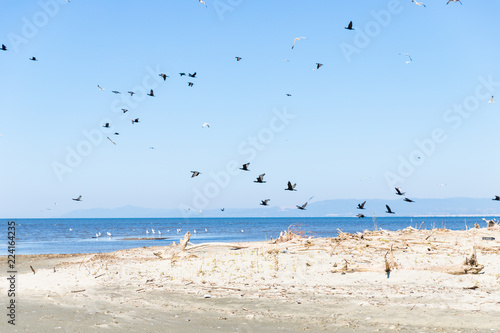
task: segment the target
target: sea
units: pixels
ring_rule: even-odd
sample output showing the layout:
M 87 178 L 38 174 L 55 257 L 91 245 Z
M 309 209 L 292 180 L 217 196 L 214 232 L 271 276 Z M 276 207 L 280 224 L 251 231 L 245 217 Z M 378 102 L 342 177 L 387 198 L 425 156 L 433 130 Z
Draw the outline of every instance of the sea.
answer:
M 23 219 L 0 219 L 0 237 L 5 245 L 0 255 L 6 255 L 8 243 L 8 222 L 15 221 L 15 255 L 44 254 L 103 253 L 132 248 L 169 245 L 180 240 L 188 230 L 192 233 L 190 243 L 197 244 L 211 242 L 234 242 L 263 241 L 277 238 L 283 230 L 293 230 L 307 237 L 336 237 L 339 231 L 353 233 L 376 229 L 399 230 L 410 226 L 419 229 L 447 228 L 453 230 L 463 230 L 474 227 L 477 222 L 482 228 L 487 226 L 481 217 L 380 217 L 376 218 L 328 217 L 304 218 L 274 218 L 270 217 L 258 218 L 121 218 Z M 95 237 L 100 233 L 101 237 Z

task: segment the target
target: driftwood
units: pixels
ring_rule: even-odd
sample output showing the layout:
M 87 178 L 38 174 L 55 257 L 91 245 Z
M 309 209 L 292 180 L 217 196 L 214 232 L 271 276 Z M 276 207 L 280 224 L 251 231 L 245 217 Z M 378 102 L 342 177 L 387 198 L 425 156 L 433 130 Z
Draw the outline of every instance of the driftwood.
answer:
M 477 274 L 484 268 L 484 265 L 479 264 L 477 261 L 476 251 L 476 247 L 474 245 L 470 258 L 466 258 L 464 263 L 456 265 L 451 266 L 437 267 L 432 267 L 428 269 L 430 270 L 454 275 Z
M 192 234 L 188 231 L 185 235 L 184 237 L 185 238 L 180 240 L 180 246 L 182 251 L 184 251 L 185 250 L 188 243 L 190 239 L 191 235 Z

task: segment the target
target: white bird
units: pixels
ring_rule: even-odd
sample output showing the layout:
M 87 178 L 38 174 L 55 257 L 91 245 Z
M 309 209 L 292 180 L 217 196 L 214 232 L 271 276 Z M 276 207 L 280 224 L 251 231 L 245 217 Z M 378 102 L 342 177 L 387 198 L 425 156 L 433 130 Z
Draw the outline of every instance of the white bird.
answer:
M 458 2 L 462 5 L 463 5 L 460 0 L 448 0 L 447 4 L 449 4 L 451 2 L 457 3 Z
M 161 235 L 161 231 L 158 230 L 158 234 Z
M 208 123 L 203 123 L 202 126 L 202 128 L 206 127 L 210 128 L 210 124 Z
M 107 232 L 107 235 L 110 237 L 113 235 L 109 232 Z
M 399 55 L 403 55 L 408 57 L 410 59 L 406 61 L 407 64 L 411 62 L 412 60 L 411 56 L 407 53 L 399 53 Z
M 491 98 L 488 103 L 495 103 L 494 98 L 494 96 L 491 96 Z
M 71 229 L 70 227 L 69 231 L 73 231 L 72 227 Z
M 206 3 L 202 0 L 199 0 L 199 3 L 202 4 L 203 4 L 207 7 Z
M 197 232 L 195 228 L 193 231 L 194 231 L 194 234 L 198 233 Z
M 418 2 L 414 0 L 411 1 L 414 2 L 417 6 L 421 6 L 426 7 L 424 3 L 423 5 L 423 2 Z
M 241 232 L 243 233 L 244 231 L 242 228 Z
M 153 230 L 152 228 L 151 230 L 154 235 L 155 232 L 154 228 Z
M 306 37 L 296 37 L 294 40 L 292 47 L 292 50 L 294 48 L 296 41 L 299 41 L 301 39 L 306 39 Z
M 100 235 L 101 234 L 96 233 L 96 237 L 97 239 Z
M 205 232 L 209 232 L 208 231 L 205 227 Z
M 146 230 L 146 234 L 149 234 L 149 230 Z

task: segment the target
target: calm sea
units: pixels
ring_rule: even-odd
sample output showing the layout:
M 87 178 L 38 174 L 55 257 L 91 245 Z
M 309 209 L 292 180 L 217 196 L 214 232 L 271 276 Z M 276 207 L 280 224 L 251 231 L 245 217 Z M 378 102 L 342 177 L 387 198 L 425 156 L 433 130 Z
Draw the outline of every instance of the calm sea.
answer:
M 267 218 L 137 218 L 103 219 L 16 219 L 16 254 L 57 254 L 80 253 L 99 253 L 146 246 L 157 246 L 170 245 L 174 240 L 177 244 L 187 231 L 192 232 L 191 242 L 195 244 L 207 242 L 227 242 L 260 241 L 276 238 L 282 231 L 292 227 L 314 237 L 336 237 L 339 229 L 350 233 L 374 229 L 374 221 L 370 218 L 359 219 L 338 217 L 320 218 Z M 378 217 L 376 221 L 377 227 L 387 230 L 397 230 L 411 226 L 424 229 L 439 228 L 446 228 L 454 230 L 462 230 L 473 227 L 476 222 L 483 228 L 487 224 L 479 217 Z M 0 255 L 7 255 L 7 222 L 12 220 L 1 219 L 0 236 L 5 247 Z M 146 240 L 131 240 L 131 238 L 149 238 Z M 101 237 L 96 238 L 96 233 L 101 233 Z M 111 237 L 107 237 L 107 232 L 112 233 Z

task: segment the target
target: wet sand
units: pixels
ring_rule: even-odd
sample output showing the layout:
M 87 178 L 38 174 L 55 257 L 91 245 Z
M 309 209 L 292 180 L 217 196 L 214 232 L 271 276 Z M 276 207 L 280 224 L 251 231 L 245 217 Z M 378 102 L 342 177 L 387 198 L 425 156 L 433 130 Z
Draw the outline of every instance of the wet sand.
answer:
M 393 332 L 500 332 L 500 231 L 497 227 L 454 231 L 444 229 L 422 230 L 408 228 L 400 231 L 368 231 L 356 234 L 341 234 L 336 238 L 306 239 L 291 233 L 271 242 L 188 245 L 184 251 L 179 245 L 131 249 L 102 254 L 46 255 L 18 256 L 16 326 L 8 325 L 5 314 L 0 326 L 1 332 L 92 332 L 96 331 L 165 332 Z M 2 309 L 7 307 L 7 284 L 1 283 Z M 6 268 L 6 256 L 0 258 L 1 266 Z M 7 275 L 5 268 L 0 275 L 5 282 Z M 474 248 L 476 261 L 470 261 Z M 495 237 L 489 241 L 482 237 Z

